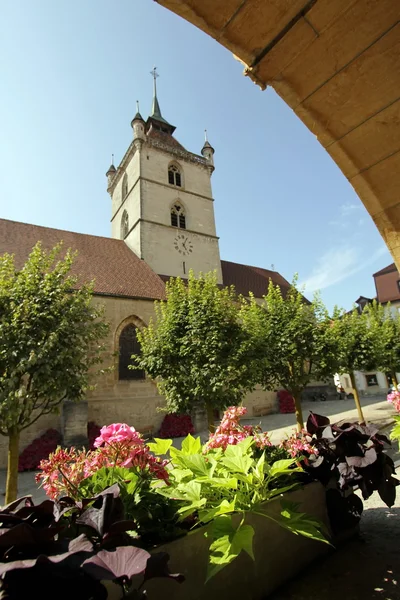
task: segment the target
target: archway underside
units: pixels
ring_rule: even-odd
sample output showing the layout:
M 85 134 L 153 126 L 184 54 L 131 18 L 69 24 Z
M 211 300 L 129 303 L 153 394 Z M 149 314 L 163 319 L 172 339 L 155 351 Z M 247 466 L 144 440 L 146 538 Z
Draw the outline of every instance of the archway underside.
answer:
M 268 85 L 272 87 L 316 136 L 353 186 L 375 223 L 400 269 L 400 2 L 396 0 L 155 0 L 160 4 L 187 20 L 211 36 L 233 53 L 245 66 L 245 74 L 263 89 Z

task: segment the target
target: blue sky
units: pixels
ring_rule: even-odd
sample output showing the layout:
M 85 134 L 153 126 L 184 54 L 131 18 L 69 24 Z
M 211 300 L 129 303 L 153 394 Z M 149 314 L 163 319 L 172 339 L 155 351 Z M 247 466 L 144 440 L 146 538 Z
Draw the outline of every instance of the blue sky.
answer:
M 329 307 L 336 303 L 348 308 L 359 295 L 371 296 L 375 293 L 372 274 L 393 261 L 373 223 L 353 189 L 311 133 L 270 88 L 263 92 L 242 75 L 242 66 L 225 49 L 203 33 L 151 0 L 85 0 L 35 0 L 4 0 L 0 28 L 1 81 L 0 110 L 2 121 L 0 141 L 1 217 L 97 235 L 110 235 L 110 200 L 106 190 L 106 173 L 112 152 L 118 164 L 131 140 L 130 122 L 136 110 L 136 98 L 145 119 L 151 107 L 152 85 L 150 70 L 157 64 L 159 99 L 163 115 L 177 127 L 175 136 L 189 151 L 201 152 L 204 128 L 208 129 L 209 139 L 215 149 L 216 168 L 212 181 L 221 258 L 278 270 L 289 280 L 296 271 L 309 296 L 318 288 Z

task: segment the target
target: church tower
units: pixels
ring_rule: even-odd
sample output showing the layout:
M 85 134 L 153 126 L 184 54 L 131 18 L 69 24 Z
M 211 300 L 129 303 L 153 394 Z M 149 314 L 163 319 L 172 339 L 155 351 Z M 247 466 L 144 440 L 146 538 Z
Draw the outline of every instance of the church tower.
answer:
M 211 184 L 211 176 L 214 169 L 214 150 L 206 138 L 200 156 L 188 151 L 172 136 L 176 128 L 163 118 L 157 95 L 156 79 L 158 75 L 155 67 L 152 72 L 154 83 L 152 113 L 145 122 L 138 109 L 132 121 L 133 139 L 118 168 L 112 165 L 107 172 L 108 190 L 112 200 L 112 237 L 121 239 L 159 275 L 187 277 L 191 268 L 196 274 L 216 270 L 218 282 L 222 284 L 222 278 L 218 239 L 216 232 Z

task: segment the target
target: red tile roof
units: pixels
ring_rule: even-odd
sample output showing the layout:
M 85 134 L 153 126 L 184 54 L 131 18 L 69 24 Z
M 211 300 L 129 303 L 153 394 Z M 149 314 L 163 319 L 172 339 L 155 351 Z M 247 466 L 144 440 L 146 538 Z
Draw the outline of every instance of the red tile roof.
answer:
M 224 285 L 233 285 L 238 293 L 247 297 L 251 291 L 255 297 L 260 298 L 267 294 L 270 280 L 275 284 L 280 286 L 284 298 L 291 284 L 277 272 L 257 267 L 249 266 L 222 260 L 221 262 L 223 279 Z
M 0 255 L 6 252 L 15 254 L 16 268 L 22 267 L 34 245 L 40 240 L 44 248 L 49 249 L 53 248 L 58 242 L 63 241 L 65 250 L 70 248 L 79 252 L 73 267 L 73 273 L 79 276 L 81 282 L 88 282 L 94 279 L 95 283 L 94 292 L 98 294 L 135 298 L 156 299 L 161 299 L 165 298 L 164 284 L 155 272 L 142 260 L 137 257 L 128 247 L 124 241 L 105 237 L 77 233 L 1 219 L 0 220 Z
M 157 130 L 152 127 L 147 134 L 147 138 L 153 139 L 162 143 L 168 146 L 179 149 L 179 150 L 186 151 L 186 150 L 171 134 Z
M 395 271 L 397 270 L 395 263 L 393 263 L 388 266 L 373 274 L 373 278 L 374 277 Z
M 65 249 L 77 250 L 78 255 L 71 271 L 79 277 L 80 283 L 95 280 L 94 294 L 134 298 L 161 299 L 165 297 L 164 283 L 170 276 L 158 275 L 126 245 L 124 241 L 105 237 L 83 234 L 23 223 L 0 219 L 0 255 L 6 252 L 15 254 L 16 267 L 21 268 L 37 241 L 41 241 L 44 248 L 51 249 L 62 240 Z M 278 272 L 221 260 L 224 285 L 234 285 L 237 292 L 247 297 L 250 291 L 259 299 L 267 293 L 270 280 L 279 285 L 285 297 L 290 285 Z

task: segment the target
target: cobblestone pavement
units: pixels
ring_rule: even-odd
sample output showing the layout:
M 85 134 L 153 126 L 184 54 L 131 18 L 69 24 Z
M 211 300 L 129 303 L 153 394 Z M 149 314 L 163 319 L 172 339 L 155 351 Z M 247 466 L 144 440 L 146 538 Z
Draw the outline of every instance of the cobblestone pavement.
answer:
M 267 600 L 400 600 L 400 492 L 393 508 L 387 508 L 376 493 L 364 504 L 364 512 L 362 516 L 359 535 L 323 559 L 313 564 L 295 579 L 275 592 Z

